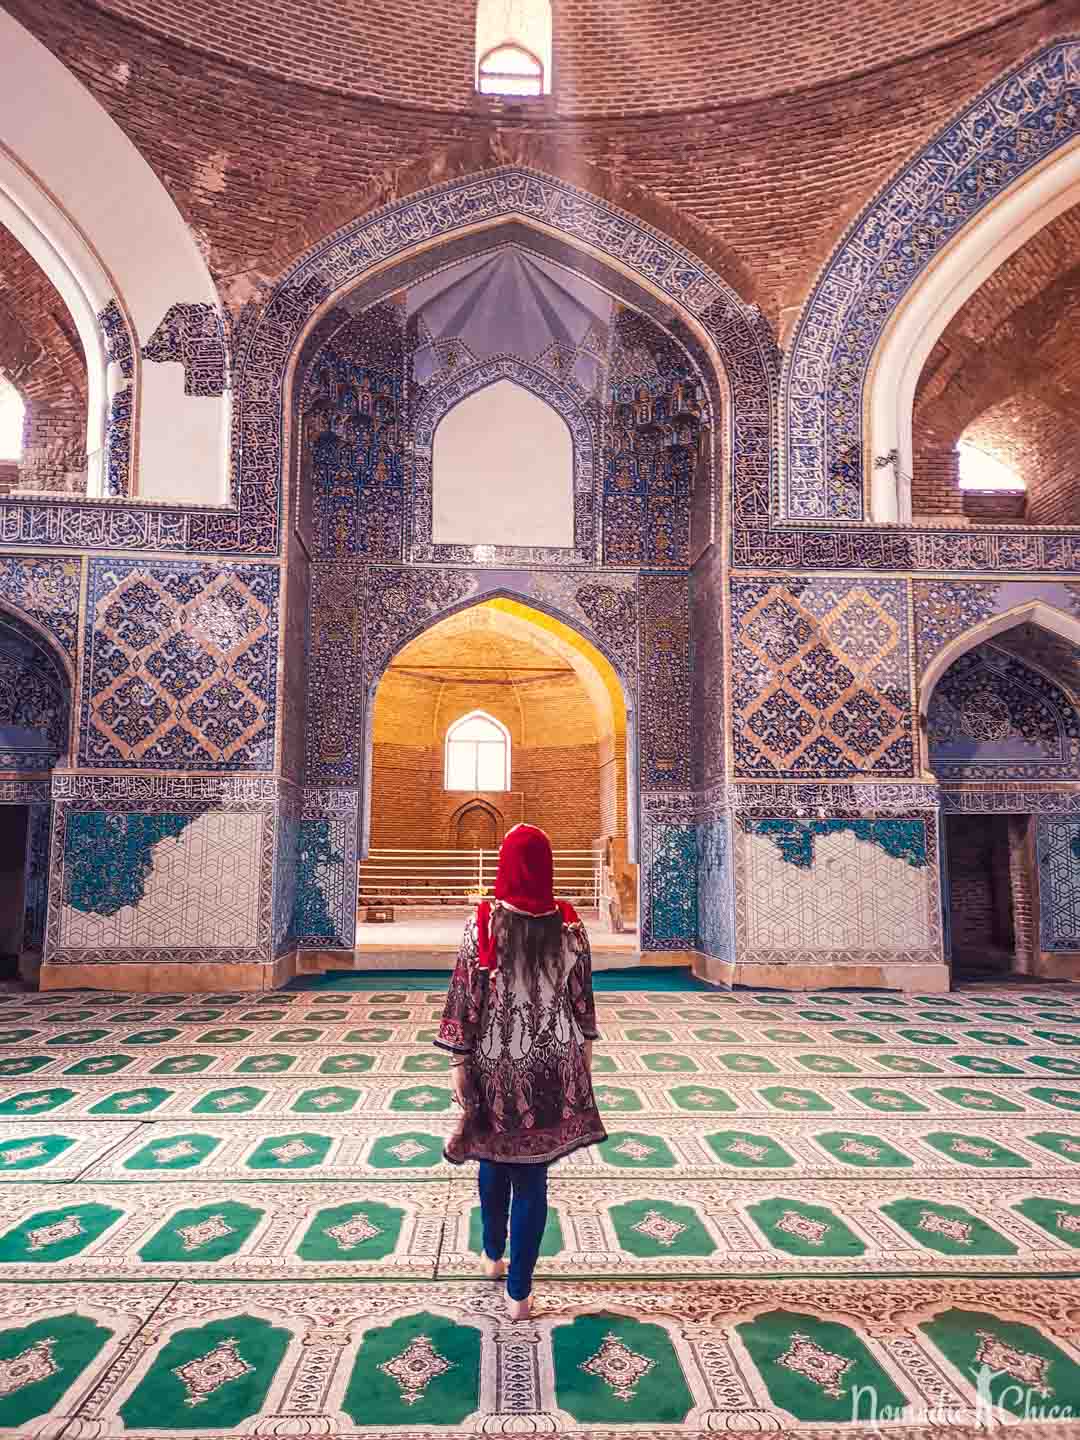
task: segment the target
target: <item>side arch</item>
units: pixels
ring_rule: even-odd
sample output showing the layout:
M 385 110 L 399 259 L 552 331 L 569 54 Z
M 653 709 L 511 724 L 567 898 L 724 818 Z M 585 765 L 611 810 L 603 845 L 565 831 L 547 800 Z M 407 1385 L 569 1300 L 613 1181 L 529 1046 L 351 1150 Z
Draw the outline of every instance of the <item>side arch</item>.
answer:
M 1076 197 L 1080 171 L 1080 42 L 1072 37 L 1051 44 L 1005 74 L 967 106 L 903 167 L 851 226 L 824 267 L 796 323 L 780 386 L 786 422 L 780 512 L 787 518 L 848 521 L 903 519 L 895 472 L 910 473 L 910 413 L 918 367 L 940 330 L 966 297 L 958 265 L 975 265 L 974 288 L 1007 253 L 1006 225 L 1019 225 L 1018 244 Z
M 51 635 L 32 617 L 5 600 L 0 602 L 0 643 L 6 632 L 20 642 L 44 673 L 46 684 L 57 693 L 63 712 L 58 718 L 55 753 L 45 768 L 72 765 L 76 720 L 74 708 L 75 678 L 73 666 Z M 7 755 L 6 760 L 0 756 L 0 768 L 29 768 L 25 763 L 14 763 L 14 757 Z
M 1080 619 L 1043 601 L 1035 600 L 1012 608 L 972 626 L 947 644 L 932 659 L 919 681 L 918 706 L 918 732 L 920 739 L 920 765 L 924 779 L 931 780 L 935 778 L 930 769 L 927 730 L 927 715 L 934 690 L 942 677 L 958 658 L 997 635 L 1024 623 L 1031 623 L 1066 640 L 1080 651 Z
M 222 503 L 227 497 L 224 329 L 217 290 L 192 233 L 163 184 L 119 126 L 68 69 L 10 15 L 0 11 L 0 53 L 4 54 L 7 82 L 0 92 L 0 216 L 49 276 L 70 309 L 85 350 L 89 370 L 88 451 L 101 450 L 105 441 L 115 453 L 98 461 L 97 494 L 132 494 L 174 502 Z M 131 451 L 121 490 L 121 448 Z M 109 423 L 119 432 L 115 442 L 105 434 Z M 207 476 L 195 494 L 192 476 Z M 63 117 L 56 123 L 43 123 L 42 116 Z M 137 243 L 130 217 L 138 216 Z

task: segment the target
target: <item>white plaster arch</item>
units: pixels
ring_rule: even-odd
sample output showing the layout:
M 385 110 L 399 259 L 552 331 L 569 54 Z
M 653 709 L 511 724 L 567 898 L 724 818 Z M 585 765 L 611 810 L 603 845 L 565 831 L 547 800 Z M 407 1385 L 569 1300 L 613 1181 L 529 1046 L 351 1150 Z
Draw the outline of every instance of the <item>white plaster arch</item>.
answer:
M 438 421 L 432 438 L 431 531 L 433 544 L 539 546 L 570 550 L 575 544 L 575 443 L 565 418 L 555 406 L 512 378 L 501 376 L 461 397 Z
M 867 421 L 864 473 L 870 477 L 871 519 L 883 523 L 912 522 L 913 414 L 915 392 L 924 365 L 935 343 L 962 305 L 1007 258 L 1065 210 L 1080 201 L 1080 135 L 1012 184 L 995 202 L 965 225 L 927 268 L 900 303 L 879 339 L 871 365 L 864 404 Z M 896 453 L 896 463 L 877 466 L 877 459 Z
M 0 224 L 10 231 L 46 274 L 67 306 L 83 348 L 87 370 L 86 448 L 88 460 L 87 490 L 89 495 L 102 495 L 106 412 L 109 395 L 107 363 L 102 333 L 96 318 L 112 294 L 109 277 L 79 231 L 43 189 L 0 146 Z
M 964 654 L 997 635 L 1024 623 L 1032 623 L 1080 648 L 1080 620 L 1044 601 L 1032 600 L 973 625 L 951 641 L 931 660 L 919 682 L 918 709 L 918 732 L 920 739 L 920 760 L 924 778 L 932 780 L 936 778 L 930 771 L 926 723 L 930 700 L 939 681 L 954 662 Z
M 141 361 L 140 352 L 174 304 L 211 306 L 220 320 L 220 298 L 193 235 L 164 186 L 128 137 L 76 77 L 13 16 L 0 9 L 0 52 L 4 57 L 5 84 L 0 88 L 0 218 L 41 264 L 71 309 L 88 361 L 88 450 L 100 447 L 109 387 L 118 388 L 123 381 L 106 372 L 105 347 L 96 316 L 114 298 L 133 334 L 133 491 L 141 498 L 177 503 L 224 503 L 228 497 L 228 404 L 226 395 L 186 395 L 184 365 Z

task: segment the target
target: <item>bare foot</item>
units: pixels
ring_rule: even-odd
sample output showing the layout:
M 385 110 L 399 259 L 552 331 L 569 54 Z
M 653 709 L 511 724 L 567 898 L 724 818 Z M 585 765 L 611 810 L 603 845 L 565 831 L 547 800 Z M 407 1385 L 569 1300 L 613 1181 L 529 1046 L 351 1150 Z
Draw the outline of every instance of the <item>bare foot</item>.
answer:
M 514 1321 L 526 1320 L 530 1317 L 532 1306 L 532 1294 L 520 1300 L 507 1299 L 507 1306 L 510 1319 Z
M 493 1260 L 485 1256 L 486 1269 L 489 1278 L 493 1280 L 498 1280 L 504 1278 L 506 1274 L 507 1266 L 505 1259 Z

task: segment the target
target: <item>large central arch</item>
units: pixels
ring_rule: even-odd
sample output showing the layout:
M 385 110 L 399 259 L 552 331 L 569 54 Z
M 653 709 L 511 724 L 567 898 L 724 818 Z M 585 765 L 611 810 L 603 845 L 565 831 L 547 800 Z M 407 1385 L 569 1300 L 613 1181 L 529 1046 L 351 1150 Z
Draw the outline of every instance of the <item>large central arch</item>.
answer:
M 730 475 L 737 511 L 743 518 L 763 520 L 769 514 L 778 365 L 775 341 L 759 309 L 746 303 L 717 273 L 682 246 L 637 217 L 566 182 L 523 166 L 509 165 L 454 179 L 386 206 L 336 232 L 293 264 L 236 341 L 233 425 L 234 493 L 240 515 L 192 517 L 191 543 L 227 554 L 246 547 L 252 525 L 262 547 L 278 529 L 278 483 L 286 478 L 291 424 L 287 403 L 305 340 L 346 294 L 363 286 L 369 303 L 450 258 L 447 247 L 478 232 L 509 225 L 572 248 L 581 274 L 598 273 L 613 291 L 628 290 L 630 302 L 665 325 L 683 328 L 708 358 L 716 386 L 726 396 L 724 464 Z
M 508 737 L 514 733 L 507 801 L 524 809 L 506 812 L 496 791 L 457 799 L 501 816 L 504 827 L 522 818 L 549 828 L 556 851 L 589 849 L 601 835 L 612 842 L 618 875 L 628 883 L 627 905 L 636 905 L 636 878 L 626 865 L 637 865 L 637 733 L 633 676 L 620 672 L 581 623 L 545 600 L 501 587 L 452 604 L 398 643 L 368 687 L 365 732 L 363 830 L 360 858 L 375 857 L 377 876 L 402 863 L 400 847 L 413 847 L 415 865 L 436 867 L 448 843 L 447 821 L 461 812 L 440 780 L 426 780 L 425 752 L 441 775 L 447 727 L 469 707 L 481 706 Z M 510 686 L 511 695 L 479 689 L 465 675 L 421 694 L 435 652 L 423 642 L 439 637 L 451 647 L 448 669 L 485 658 L 489 644 L 507 642 L 566 665 L 575 696 L 566 697 L 575 715 L 574 734 L 586 714 L 595 728 L 596 754 L 577 754 L 572 763 L 581 769 L 582 790 L 569 815 L 565 809 L 564 746 L 581 745 L 581 740 L 560 737 L 558 723 L 538 729 L 526 690 Z M 402 788 L 402 744 L 417 747 L 405 767 L 425 797 L 425 824 L 401 816 L 406 793 Z M 544 758 L 545 746 L 554 746 L 561 756 L 554 772 Z M 486 710 L 489 703 L 503 706 L 506 724 Z M 401 706 L 407 700 L 411 709 L 402 729 Z M 625 928 L 636 929 L 632 915 L 624 908 Z M 533 777 L 523 786 L 518 776 L 521 766 Z M 606 772 L 601 767 L 604 754 L 610 759 Z M 390 753 L 379 749 L 379 735 Z M 593 778 L 597 788 L 588 801 Z

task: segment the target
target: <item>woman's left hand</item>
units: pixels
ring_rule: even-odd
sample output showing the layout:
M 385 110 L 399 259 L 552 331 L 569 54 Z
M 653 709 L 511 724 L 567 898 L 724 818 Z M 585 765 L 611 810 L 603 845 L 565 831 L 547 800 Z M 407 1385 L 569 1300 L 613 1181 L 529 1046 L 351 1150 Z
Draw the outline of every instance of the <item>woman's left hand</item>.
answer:
M 452 1065 L 450 1074 L 452 1095 L 453 1102 L 464 1109 L 465 1103 L 465 1063 L 457 1063 Z

